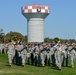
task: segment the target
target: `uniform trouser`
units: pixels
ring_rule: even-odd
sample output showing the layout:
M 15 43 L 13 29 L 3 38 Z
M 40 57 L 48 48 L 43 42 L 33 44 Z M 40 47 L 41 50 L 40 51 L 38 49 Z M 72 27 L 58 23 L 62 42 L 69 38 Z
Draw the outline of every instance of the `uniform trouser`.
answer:
M 55 56 L 54 54 L 51 56 L 52 62 L 53 67 L 55 67 Z
M 48 58 L 47 61 L 48 66 L 50 66 L 50 58 Z
M 14 60 L 15 58 L 16 65 L 18 65 L 18 55 L 19 57 L 18 51 L 15 51 L 15 55 Z
M 14 65 L 15 61 L 15 57 L 14 55 L 12 62 Z
M 57 69 L 61 69 L 61 56 L 59 54 L 56 58 L 56 66 L 59 68 Z
M 21 56 L 22 60 L 22 65 L 26 65 L 25 64 L 26 57 L 25 54 Z
M 20 56 L 18 56 L 18 65 L 21 65 L 22 63 L 22 57 Z
M 21 65 L 22 63 L 22 58 L 20 54 L 19 55 L 18 51 L 15 52 L 15 57 L 16 65 Z
M 45 59 L 41 59 L 42 66 L 44 66 L 45 65 L 44 60 Z
M 65 56 L 63 55 L 61 55 L 61 63 L 63 67 L 64 65 Z
M 4 48 L 4 52 L 2 53 L 6 54 L 6 48 Z
M 19 59 L 17 54 L 16 56 L 15 54 L 15 61 L 17 66 L 18 64 L 18 59 Z
M 47 65 L 47 55 L 45 55 L 45 65 Z
M 14 54 L 8 54 L 8 58 L 9 64 L 12 64 L 12 59 L 13 61 Z
M 74 67 L 74 62 L 75 56 L 73 55 L 75 54 L 71 55 L 71 66 Z
M 31 60 L 29 56 L 28 59 L 28 65 L 30 65 Z
M 37 66 L 37 61 L 38 63 L 37 56 L 35 56 L 34 63 L 35 61 L 35 66 Z
M 67 54 L 66 61 L 66 66 L 68 66 L 68 56 Z
M 41 63 L 41 59 L 39 54 L 38 56 L 38 65 L 39 67 Z
M 34 56 L 35 55 L 31 54 L 31 65 L 35 64 L 34 63 Z
M 4 49 L 0 49 L 0 51 L 1 55 L 3 51 L 2 50 Z
M 41 59 L 41 63 L 43 67 L 45 64 L 45 56 L 42 52 L 40 56 L 42 57 L 40 57 Z
M 22 65 L 25 65 L 25 58 L 22 58 Z

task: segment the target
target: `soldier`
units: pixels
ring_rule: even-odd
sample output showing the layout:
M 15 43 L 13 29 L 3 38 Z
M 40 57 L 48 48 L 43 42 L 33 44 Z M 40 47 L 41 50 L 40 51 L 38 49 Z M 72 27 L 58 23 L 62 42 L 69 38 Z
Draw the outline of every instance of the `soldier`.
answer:
M 15 53 L 15 48 L 12 42 L 10 40 L 10 43 L 8 45 L 8 52 L 7 50 L 8 57 L 9 65 L 12 66 L 13 61 L 12 63 Z
M 18 50 L 18 43 L 16 41 L 15 48 L 15 55 L 14 60 L 15 58 L 16 65 L 18 65 L 18 55 L 19 57 Z
M 34 53 L 34 58 L 35 66 L 37 66 L 38 62 L 38 55 L 39 49 L 37 45 L 38 44 L 35 44 Z
M 16 61 L 16 65 L 22 65 L 22 62 L 21 53 L 22 48 L 23 50 L 23 46 L 20 41 L 19 44 L 17 42 L 15 46 L 15 52 L 16 50 L 15 55 Z
M 51 54 L 49 45 L 47 48 L 47 62 L 48 66 L 50 66 Z
M 44 58 L 45 62 L 44 60 L 45 64 L 46 67 L 47 63 L 47 47 L 46 45 L 43 51 L 44 55 Z
M 8 44 L 4 43 L 4 47 L 3 52 L 5 55 L 7 52 L 7 48 Z
M 73 69 L 74 67 L 74 63 L 76 55 L 76 49 L 74 45 L 73 45 L 71 50 L 69 50 L 70 60 L 71 58 L 71 65 Z
M 41 52 L 43 49 L 43 44 L 38 44 L 39 49 L 38 56 L 38 66 L 42 65 L 41 64 Z
M 41 63 L 44 68 L 45 65 L 45 61 L 44 63 L 45 59 L 45 56 L 42 50 L 40 56 L 41 59 Z
M 57 66 L 56 65 L 55 54 L 56 49 L 57 51 L 57 47 L 60 42 L 59 40 L 58 43 L 55 43 L 51 44 L 50 50 L 52 62 L 53 67 Z
M 55 67 L 55 53 L 56 47 L 55 49 L 54 45 L 51 45 L 50 50 L 51 58 L 53 67 Z
M 0 53 L 2 54 L 4 46 L 3 43 L 0 43 Z
M 46 50 L 46 45 L 43 46 L 43 51 L 42 49 L 40 54 L 41 62 L 41 63 L 44 68 L 45 64 L 45 60 L 47 55 Z M 47 64 L 47 63 L 46 62 L 46 64 Z
M 65 56 L 65 52 L 66 48 L 67 48 L 65 44 L 62 44 L 62 48 L 61 55 L 61 60 L 62 66 L 64 66 Z
M 27 54 L 27 52 L 26 48 L 24 48 L 21 50 L 21 54 L 22 62 L 22 66 L 24 67 Z
M 23 50 L 24 46 L 23 46 L 22 42 L 19 42 L 17 52 L 18 50 L 18 61 L 19 65 L 22 65 L 22 61 L 23 55 L 21 54 L 21 50 Z M 23 53 L 24 52 L 22 52 L 22 53 Z M 23 64 L 23 66 L 24 66 L 24 65 Z
M 69 46 L 67 45 L 66 44 L 65 55 L 65 65 L 67 68 L 68 64 L 68 50 Z
M 35 64 L 34 63 L 34 45 L 32 43 L 31 48 L 31 54 L 30 52 L 31 56 L 31 65 Z
M 56 49 L 55 54 L 56 65 L 59 70 L 61 70 L 61 49 L 62 51 L 61 47 L 62 48 L 60 43 L 57 47 L 57 51 Z
M 67 44 L 67 48 L 66 48 L 65 52 L 66 64 L 66 68 L 68 65 L 68 61 L 70 53 L 69 52 L 72 48 L 71 44 Z
M 28 65 L 30 65 L 31 61 L 31 45 L 29 44 L 27 49 L 27 53 Z

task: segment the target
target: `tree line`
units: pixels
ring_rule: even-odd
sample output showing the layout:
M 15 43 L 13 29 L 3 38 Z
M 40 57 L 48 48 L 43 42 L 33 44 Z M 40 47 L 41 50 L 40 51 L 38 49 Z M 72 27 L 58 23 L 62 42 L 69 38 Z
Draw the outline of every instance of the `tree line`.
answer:
M 0 42 L 9 42 L 11 40 L 18 41 L 18 40 L 27 42 L 27 37 L 29 36 L 25 35 L 25 36 L 18 32 L 16 32 L 10 31 L 9 33 L 5 34 L 3 31 L 3 29 L 0 29 Z M 54 42 L 52 41 L 57 42 L 59 39 L 62 43 L 63 42 L 76 43 L 76 40 L 74 39 L 68 39 L 70 40 L 66 39 L 61 39 L 57 37 L 53 38 L 45 37 L 44 40 L 44 42 L 48 43 L 52 42 L 50 43 Z

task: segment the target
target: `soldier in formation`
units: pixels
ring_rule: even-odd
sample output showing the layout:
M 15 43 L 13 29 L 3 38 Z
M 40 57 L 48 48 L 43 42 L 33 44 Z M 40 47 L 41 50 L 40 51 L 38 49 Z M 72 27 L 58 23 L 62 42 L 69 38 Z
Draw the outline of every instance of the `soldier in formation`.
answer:
M 25 44 L 22 42 L 18 42 L 14 44 L 13 45 L 12 41 L 10 41 L 7 46 L 8 61 L 10 66 L 13 64 L 20 65 L 24 66 L 26 62 L 26 58 L 28 61 L 27 61 L 29 65 L 42 66 L 43 66 L 43 67 L 47 65 L 50 66 L 51 61 L 50 63 L 51 60 L 52 62 L 52 66 L 57 68 L 57 69 L 61 70 L 61 67 L 64 66 L 64 61 L 66 62 L 65 65 L 66 66 L 68 66 L 68 58 L 70 59 L 71 63 L 71 67 L 74 68 L 74 62 L 76 58 L 76 45 L 75 43 L 71 44 L 67 43 L 61 43 L 60 41 L 57 43 L 47 43 L 49 44 L 43 43 L 35 43 Z M 0 47 L 0 51 L 2 54 L 2 50 L 1 49 L 3 48 L 1 44 Z
M 0 43 L 0 54 L 4 53 L 3 52 L 4 44 L 2 43 Z

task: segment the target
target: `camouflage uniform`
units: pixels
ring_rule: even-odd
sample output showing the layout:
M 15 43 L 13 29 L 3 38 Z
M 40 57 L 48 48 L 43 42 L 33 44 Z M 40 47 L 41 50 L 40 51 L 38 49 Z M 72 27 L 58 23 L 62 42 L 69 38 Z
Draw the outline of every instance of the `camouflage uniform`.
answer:
M 0 45 L 0 53 L 2 54 L 4 46 L 1 42 Z
M 13 62 L 12 62 L 15 55 L 15 48 L 13 44 L 12 43 L 11 41 L 8 46 L 8 53 L 7 51 L 9 62 L 10 67 L 11 66 Z

